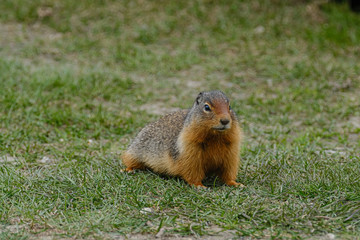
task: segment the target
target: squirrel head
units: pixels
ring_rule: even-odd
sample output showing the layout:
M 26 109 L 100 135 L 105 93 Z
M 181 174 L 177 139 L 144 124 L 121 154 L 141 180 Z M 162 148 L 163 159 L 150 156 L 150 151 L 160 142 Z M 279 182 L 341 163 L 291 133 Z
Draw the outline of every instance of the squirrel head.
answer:
M 225 132 L 230 129 L 231 129 L 233 120 L 236 120 L 235 115 L 231 109 L 229 100 L 223 92 L 218 90 L 213 91 L 205 92 L 200 92 L 197 97 L 191 110 L 190 109 L 192 120 L 189 122 L 195 121 L 203 124 L 200 124 L 211 129 L 215 133 Z

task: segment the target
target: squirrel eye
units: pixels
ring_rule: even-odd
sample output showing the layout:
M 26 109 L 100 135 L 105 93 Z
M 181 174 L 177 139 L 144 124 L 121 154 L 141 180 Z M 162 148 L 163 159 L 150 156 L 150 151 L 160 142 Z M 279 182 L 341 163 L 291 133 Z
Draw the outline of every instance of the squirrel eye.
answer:
M 231 112 L 232 109 L 230 105 L 229 104 L 229 109 Z
M 211 109 L 209 105 L 207 104 L 204 105 L 204 110 L 207 111 L 211 111 Z

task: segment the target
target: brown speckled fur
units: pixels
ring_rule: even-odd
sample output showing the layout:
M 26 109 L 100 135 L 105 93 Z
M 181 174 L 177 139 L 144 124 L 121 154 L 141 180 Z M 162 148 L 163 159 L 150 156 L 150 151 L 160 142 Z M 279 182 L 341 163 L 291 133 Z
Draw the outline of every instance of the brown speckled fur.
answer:
M 229 101 L 222 91 L 212 91 L 210 92 L 201 92 L 196 99 L 193 106 L 190 110 L 181 110 L 164 116 L 157 121 L 149 124 L 142 129 L 129 146 L 122 156 L 123 163 L 127 166 L 126 171 L 148 168 L 155 172 L 175 176 L 180 176 L 191 185 L 199 186 L 203 187 L 202 181 L 207 175 L 212 173 L 218 175 L 227 185 L 234 186 L 242 184 L 236 182 L 239 163 L 239 154 L 242 137 L 242 132 L 235 114 L 229 107 Z M 209 111 L 203 110 L 206 103 L 212 109 Z

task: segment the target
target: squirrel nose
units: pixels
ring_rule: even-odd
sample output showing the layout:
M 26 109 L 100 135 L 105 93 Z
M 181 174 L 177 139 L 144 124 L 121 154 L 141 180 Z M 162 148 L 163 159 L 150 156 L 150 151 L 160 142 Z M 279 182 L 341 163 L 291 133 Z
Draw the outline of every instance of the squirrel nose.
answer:
M 229 119 L 220 119 L 221 124 L 223 125 L 227 125 L 230 121 Z

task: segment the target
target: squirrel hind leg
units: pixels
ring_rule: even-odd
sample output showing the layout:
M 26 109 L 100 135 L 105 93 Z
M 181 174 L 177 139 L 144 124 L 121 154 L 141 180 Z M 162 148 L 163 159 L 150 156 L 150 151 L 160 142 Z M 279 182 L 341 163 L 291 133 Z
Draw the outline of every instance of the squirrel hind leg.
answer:
M 132 172 L 137 169 L 141 169 L 141 170 L 145 169 L 145 165 L 141 162 L 140 162 L 134 157 L 131 154 L 125 153 L 122 156 L 122 160 L 126 167 L 125 172 Z

